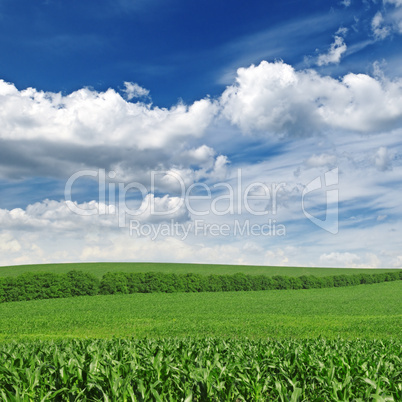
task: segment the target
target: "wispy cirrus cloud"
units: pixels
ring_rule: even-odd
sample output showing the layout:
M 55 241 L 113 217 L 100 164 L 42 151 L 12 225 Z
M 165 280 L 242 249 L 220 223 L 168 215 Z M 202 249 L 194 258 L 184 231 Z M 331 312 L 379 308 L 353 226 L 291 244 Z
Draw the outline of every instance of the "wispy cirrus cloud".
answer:
M 223 46 L 218 50 L 220 54 L 225 54 L 227 58 L 231 59 L 230 63 L 225 67 L 218 79 L 219 83 L 229 84 L 235 79 L 236 71 L 239 66 L 247 66 L 253 63 L 258 63 L 262 60 L 285 59 L 295 55 L 296 52 L 300 61 L 307 54 L 313 51 L 310 44 L 311 37 L 321 37 L 332 28 L 333 32 L 339 25 L 344 16 L 334 11 L 331 15 L 325 14 L 311 16 L 307 18 L 302 18 L 291 20 L 287 22 L 256 33 L 238 38 L 238 39 Z

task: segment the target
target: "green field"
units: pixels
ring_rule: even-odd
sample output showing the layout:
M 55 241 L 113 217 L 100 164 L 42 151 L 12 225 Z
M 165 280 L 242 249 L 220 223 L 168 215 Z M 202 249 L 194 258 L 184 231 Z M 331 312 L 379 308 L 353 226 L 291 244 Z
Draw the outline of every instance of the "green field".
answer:
M 52 264 L 30 265 L 12 266 L 0 267 L 0 277 L 15 276 L 28 272 L 41 272 L 66 273 L 72 270 L 77 270 L 90 273 L 100 278 L 107 272 L 157 272 L 182 274 L 189 273 L 195 273 L 207 275 L 214 274 L 233 274 L 241 272 L 245 274 L 275 276 L 273 275 L 292 276 L 313 275 L 318 277 L 343 274 L 347 275 L 363 273 L 370 274 L 386 272 L 394 272 L 394 269 L 366 269 L 344 268 L 315 268 L 309 267 L 257 266 L 235 265 L 197 264 L 157 263 L 68 263 L 64 264 Z
M 0 400 L 9 401 L 184 401 L 313 401 L 396 401 L 402 399 L 401 357 L 402 353 L 402 281 L 389 282 L 343 287 L 314 289 L 185 293 L 145 293 L 89 296 L 2 303 L 0 307 Z M 65 273 L 73 269 L 89 272 L 99 278 L 109 271 L 220 274 L 238 273 L 293 276 L 310 275 L 320 276 L 362 273 L 379 273 L 390 270 L 303 268 L 181 264 L 109 263 L 69 264 L 35 265 L 0 268 L 0 276 L 14 276 L 33 271 Z
M 156 338 L 193 336 L 198 337 L 212 336 L 238 338 L 246 337 L 255 339 L 314 338 L 320 336 L 331 338 L 401 339 L 402 313 L 402 281 L 340 288 L 245 292 L 187 293 L 159 294 L 161 293 L 82 297 L 6 303 L 1 305 L 0 340 L 36 338 L 44 339 L 71 338 L 151 337 Z

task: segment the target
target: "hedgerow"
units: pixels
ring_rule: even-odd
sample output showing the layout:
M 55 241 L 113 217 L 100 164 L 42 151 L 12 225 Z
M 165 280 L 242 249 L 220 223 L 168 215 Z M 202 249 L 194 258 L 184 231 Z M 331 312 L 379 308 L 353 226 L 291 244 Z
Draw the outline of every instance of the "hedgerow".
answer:
M 374 274 L 338 275 L 324 277 L 306 276 L 295 277 L 279 276 L 249 275 L 242 273 L 237 273 L 233 275 L 203 275 L 191 273 L 181 274 L 153 272 L 139 273 L 110 272 L 105 274 L 100 281 L 91 274 L 79 271 L 71 271 L 66 274 L 44 273 L 26 273 L 16 277 L 10 277 L 0 278 L 0 302 L 22 301 L 42 299 L 61 298 L 80 296 L 144 293 L 208 292 L 251 291 L 324 288 L 350 286 L 402 280 L 402 270 Z
M 25 273 L 16 277 L 10 277 L 0 278 L 0 302 L 22 301 L 42 299 L 63 298 L 77 296 L 88 296 L 97 295 L 99 291 L 99 280 L 91 274 L 79 271 L 71 271 L 66 274 L 44 273 Z
M 202 275 L 189 273 L 185 274 L 171 274 L 155 272 L 141 273 L 123 273 L 111 272 L 104 275 L 100 284 L 99 293 L 104 295 L 113 294 L 149 293 L 160 292 L 164 293 L 183 292 L 214 292 L 237 291 L 281 290 L 298 289 L 325 288 L 333 287 L 350 286 L 402 280 L 402 271 L 375 274 L 339 275 L 324 277 L 306 276 L 294 277 L 280 276 L 248 275 L 241 273 L 230 275 Z

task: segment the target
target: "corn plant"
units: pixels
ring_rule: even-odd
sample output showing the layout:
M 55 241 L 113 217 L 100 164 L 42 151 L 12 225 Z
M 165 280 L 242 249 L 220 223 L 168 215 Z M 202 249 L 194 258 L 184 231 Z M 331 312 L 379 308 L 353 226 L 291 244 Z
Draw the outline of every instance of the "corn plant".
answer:
M 167 338 L 159 339 L 65 340 L 57 341 L 18 341 L 0 344 L 0 400 L 5 401 L 239 401 L 402 401 L 402 380 L 401 341 L 350 340 L 320 338 L 307 340 L 262 340 L 207 338 Z

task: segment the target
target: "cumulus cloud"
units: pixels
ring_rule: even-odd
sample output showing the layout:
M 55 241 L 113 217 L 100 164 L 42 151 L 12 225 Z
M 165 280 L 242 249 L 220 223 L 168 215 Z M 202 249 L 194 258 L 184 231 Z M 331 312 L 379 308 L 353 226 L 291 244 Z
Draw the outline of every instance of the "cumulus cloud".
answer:
M 185 206 L 183 198 L 177 197 L 172 197 L 168 195 L 164 195 L 163 197 L 157 197 L 153 194 L 147 194 L 138 210 L 144 212 L 134 218 L 142 222 L 152 223 L 151 224 L 174 220 L 176 222 L 184 222 L 190 220 L 190 215 Z M 133 217 L 127 216 L 128 219 L 133 219 Z
M 0 108 L 1 140 L 41 140 L 55 143 L 60 142 L 65 142 L 82 146 L 122 145 L 127 146 L 135 146 L 140 149 L 159 148 L 178 138 L 199 137 L 210 123 L 216 109 L 210 100 L 205 99 L 195 102 L 189 106 L 178 104 L 169 109 L 154 107 L 147 104 L 126 102 L 116 91 L 110 89 L 105 92 L 99 92 L 84 88 L 65 96 L 59 93 L 44 92 L 31 88 L 20 91 L 12 84 L 0 80 Z
M 114 90 L 100 92 L 83 89 L 68 95 L 43 92 L 31 88 L 21 91 L 11 84 L 0 81 L 0 176 L 7 178 L 44 176 L 63 178 L 79 169 L 98 168 L 113 171 L 116 175 L 109 183 L 136 181 L 149 184 L 151 169 L 160 173 L 156 181 L 158 191 L 146 193 L 142 200 L 130 199 L 128 207 L 144 211 L 134 218 L 142 223 L 157 224 L 169 221 L 191 223 L 193 219 L 181 203 L 179 176 L 187 187 L 196 182 L 211 184 L 223 179 L 236 186 L 235 170 L 241 165 L 244 174 L 243 190 L 250 182 L 289 183 L 277 196 L 278 210 L 274 217 L 280 223 L 286 223 L 287 238 L 217 238 L 193 238 L 185 241 L 167 237 L 153 242 L 147 237 L 129 237 L 127 228 L 120 228 L 115 205 L 92 200 L 96 195 L 89 189 L 84 200 L 72 204 L 84 211 L 101 210 L 107 213 L 84 216 L 73 213 L 67 201 L 46 200 L 20 208 L 0 209 L 0 264 L 90 260 L 143 260 L 305 265 L 352 266 L 376 266 L 384 248 L 388 254 L 380 263 L 385 266 L 398 255 L 399 210 L 397 185 L 389 186 L 384 197 L 384 170 L 390 183 L 400 183 L 400 161 L 392 150 L 399 146 L 402 120 L 402 80 L 388 80 L 384 75 L 348 74 L 338 80 L 310 70 L 300 71 L 282 62 L 260 64 L 238 70 L 236 82 L 227 88 L 217 100 L 203 99 L 190 105 L 179 104 L 167 109 L 140 102 L 130 102 Z M 304 184 L 316 178 L 324 168 L 340 167 L 341 217 L 357 216 L 357 220 L 340 222 L 342 236 L 330 239 L 317 228 L 316 236 L 304 236 L 313 225 L 300 212 L 301 193 Z M 271 138 L 250 139 L 241 136 L 239 128 L 229 128 L 229 123 L 236 125 L 245 133 L 272 136 L 275 149 L 270 150 Z M 233 223 L 233 217 L 209 214 L 205 219 L 210 223 Z M 242 154 L 237 161 L 219 153 L 229 141 L 232 154 Z M 159 212 L 175 211 L 165 215 L 151 215 L 149 208 L 151 202 Z M 374 255 L 362 255 L 358 250 L 363 242 Z M 368 232 L 365 225 L 382 226 L 380 231 Z M 257 147 L 263 145 L 251 163 L 248 157 Z M 276 137 L 288 135 L 288 140 L 278 145 Z M 360 134 L 376 132 L 381 134 L 362 138 Z M 304 139 L 313 134 L 319 134 L 316 138 Z M 344 250 L 344 244 L 350 245 L 349 251 Z M 305 247 L 307 241 L 315 247 Z
M 215 162 L 216 153 L 214 149 L 204 144 L 204 145 L 186 150 L 182 151 L 180 155 L 178 155 L 177 165 L 183 164 L 186 165 L 197 165 L 207 169 L 211 168 Z
M 363 133 L 371 133 L 391 130 L 400 127 L 402 120 L 402 80 L 398 79 L 393 81 L 363 74 L 348 74 L 339 79 L 320 75 L 314 70 L 297 71 L 291 66 L 282 62 L 270 63 L 263 60 L 258 66 L 252 65 L 248 68 L 238 68 L 236 83 L 228 87 L 221 96 L 222 114 L 233 124 L 238 125 L 245 133 L 258 132 L 267 135 L 284 134 L 295 136 L 306 136 L 319 132 L 331 130 L 346 130 Z
M 224 155 L 220 155 L 216 158 L 213 169 L 210 175 L 218 180 L 223 180 L 226 178 L 227 174 L 227 170 L 229 162 L 228 157 Z
M 5 253 L 15 253 L 20 251 L 21 250 L 21 246 L 20 244 L 10 233 L 6 232 L 7 233 L 0 233 L 0 252 Z
M 346 52 L 347 48 L 343 38 L 340 36 L 335 36 L 335 41 L 331 44 L 330 48 L 326 54 L 322 54 L 318 56 L 317 63 L 318 66 L 322 66 L 330 64 L 337 64 L 340 62 L 342 55 Z
M 189 214 L 182 199 L 166 195 L 159 197 L 152 194 L 147 194 L 138 203 L 126 198 L 119 208 L 119 204 L 106 204 L 95 200 L 81 203 L 65 201 L 46 200 L 28 205 L 25 209 L 20 208 L 10 209 L 0 209 L 0 226 L 10 231 L 0 236 L 1 247 L 18 251 L 21 246 L 10 235 L 11 231 L 25 233 L 40 233 L 44 231 L 59 235 L 71 235 L 80 231 L 85 227 L 86 232 L 106 231 L 110 233 L 126 230 L 129 225 L 130 218 L 145 223 L 155 224 L 168 221 L 184 222 L 189 220 Z M 120 215 L 124 215 L 122 220 Z
M 169 261 L 227 263 L 243 263 L 250 262 L 246 255 L 255 256 L 255 250 L 243 246 L 243 240 L 237 240 L 220 245 L 201 235 L 191 241 L 182 241 L 181 237 L 170 233 L 153 238 L 152 234 L 147 234 L 152 224 L 157 231 L 159 225 L 168 222 L 170 226 L 179 223 L 191 224 L 187 219 L 187 212 L 180 209 L 175 213 L 169 215 L 170 218 L 151 216 L 147 208 L 142 215 L 132 218 L 147 226 L 139 235 L 136 230 L 129 231 L 130 224 L 120 229 L 117 224 L 118 215 L 112 207 L 106 215 L 95 214 L 87 216 L 78 215 L 71 211 L 67 203 L 48 200 L 30 205 L 24 209 L 0 210 L 0 225 L 8 230 L 0 233 L 0 264 L 12 264 L 80 261 Z M 148 208 L 151 202 L 155 201 L 157 210 L 168 210 L 175 206 L 177 199 L 168 197 L 156 197 L 149 195 L 142 202 Z M 98 202 L 92 201 L 88 203 L 74 204 L 82 210 L 93 210 L 102 206 Z M 256 262 L 263 262 L 257 258 Z
M 202 99 L 190 105 L 179 104 L 168 108 L 161 108 L 140 102 L 129 102 L 113 89 L 99 92 L 84 88 L 68 95 L 39 91 L 32 88 L 19 90 L 12 84 L 0 80 L 0 177 L 16 179 L 39 176 L 65 178 L 78 170 L 97 168 L 116 171 L 117 179 L 125 181 L 147 181 L 151 170 L 168 171 L 176 168 L 192 179 L 211 178 L 215 175 L 218 181 L 225 176 L 229 162 L 227 156 L 218 154 L 207 142 L 206 131 L 212 131 L 217 115 L 238 126 L 246 133 L 262 133 L 269 136 L 285 135 L 294 136 L 306 136 L 332 130 L 345 130 L 367 133 L 393 130 L 402 124 L 402 80 L 389 80 L 382 76 L 371 77 L 365 74 L 348 74 L 339 79 L 323 76 L 312 70 L 299 71 L 282 62 L 270 63 L 264 61 L 259 65 L 239 69 L 235 83 L 227 88 L 218 100 Z
M 154 241 L 148 236 L 130 236 L 129 227 L 119 228 L 119 216 L 113 207 L 97 201 L 74 203 L 84 211 L 102 209 L 107 213 L 100 215 L 80 216 L 71 211 L 66 202 L 51 200 L 35 203 L 26 207 L 0 210 L 0 233 L 8 235 L 0 238 L 4 252 L 0 252 L 0 264 L 82 261 L 169 261 L 216 263 L 229 263 L 318 266 L 372 266 L 376 265 L 360 250 L 364 247 L 381 259 L 380 266 L 391 266 L 395 257 L 399 255 L 400 211 L 398 185 L 401 175 L 400 160 L 394 159 L 393 169 L 387 173 L 387 180 L 394 185 L 384 188 L 384 174 L 374 169 L 374 156 L 383 143 L 389 152 L 399 144 L 398 138 L 386 135 L 374 136 L 362 140 L 358 134 L 345 134 L 334 137 L 335 144 L 327 138 L 290 141 L 287 152 L 272 156 L 256 164 L 244 164 L 242 180 L 243 191 L 251 182 L 286 183 L 285 191 L 279 191 L 276 198 L 277 210 L 275 214 L 267 216 L 286 226 L 286 237 L 233 236 L 208 237 L 201 235 L 188 238 L 161 236 Z M 313 226 L 301 212 L 301 191 L 297 191 L 299 185 L 306 184 L 318 176 L 324 164 L 333 162 L 333 155 L 337 157 L 336 164 L 340 166 L 340 235 L 333 236 Z M 131 219 L 147 224 L 157 225 L 171 222 L 189 224 L 200 218 L 189 217 L 186 209 L 182 206 L 170 214 L 158 216 L 150 214 L 149 206 L 152 201 L 159 212 L 173 209 L 180 200 L 177 195 L 147 194 L 142 201 L 129 200 L 128 208 L 144 210 L 140 216 L 128 216 L 124 223 Z M 233 224 L 234 219 L 246 219 L 250 217 L 251 223 L 261 224 L 261 218 L 246 216 L 244 209 L 240 216 L 210 214 L 204 218 L 207 224 Z M 199 155 L 199 161 L 206 161 L 210 154 L 214 165 L 221 159 L 205 146 L 189 148 L 191 156 Z M 174 194 L 174 178 L 167 176 L 163 188 Z M 227 182 L 233 185 L 234 194 L 237 194 L 235 169 L 231 169 Z M 210 210 L 211 201 L 191 205 L 200 211 Z M 312 205 L 325 200 L 325 191 L 311 198 Z M 298 179 L 291 178 L 295 166 L 302 166 Z M 195 180 L 193 170 L 189 170 L 188 184 Z M 357 217 L 352 221 L 344 221 L 351 213 Z M 306 168 L 305 162 L 309 160 L 315 167 Z M 350 160 L 347 152 L 353 151 L 354 160 Z M 358 144 L 352 149 L 349 144 Z M 345 244 L 350 248 L 344 251 Z M 273 204 L 269 201 L 269 210 Z M 210 171 L 213 164 L 208 164 Z
M 14 231 L 33 232 L 40 232 L 48 230 L 52 232 L 62 232 L 64 233 L 77 231 L 84 223 L 89 229 L 95 226 L 102 227 L 112 227 L 117 220 L 115 216 L 111 214 L 105 215 L 94 214 L 90 216 L 79 215 L 73 212 L 66 201 L 44 200 L 44 201 L 28 205 L 25 209 L 17 208 L 10 210 L 4 209 L 0 209 L 0 225 Z M 75 203 L 75 207 L 81 211 L 92 211 L 99 210 L 99 203 L 93 201 L 79 204 Z
M 227 168 L 229 163 L 227 156 L 221 155 L 216 156 L 216 152 L 210 147 L 204 145 L 196 149 L 192 149 L 182 154 L 181 157 L 182 160 L 188 157 L 190 163 L 195 163 L 202 167 L 202 169 L 200 169 L 196 172 L 194 172 L 198 180 L 203 179 L 209 177 L 213 178 L 217 180 L 221 180 L 225 178 L 227 172 Z
M 203 136 L 205 130 L 210 124 L 217 112 L 217 106 L 208 99 L 199 100 L 190 105 L 178 104 L 169 108 L 159 108 L 142 102 L 132 103 L 127 101 L 112 88 L 103 93 L 84 88 L 67 95 L 40 91 L 33 88 L 19 90 L 12 84 L 0 80 L 0 176 L 7 178 L 23 178 L 29 176 L 44 176 L 65 177 L 82 168 L 95 168 L 114 169 L 125 174 L 128 178 L 137 177 L 152 169 L 166 169 L 171 168 L 177 155 L 191 146 L 191 142 Z M 147 92 L 138 86 L 126 84 L 128 98 Z

